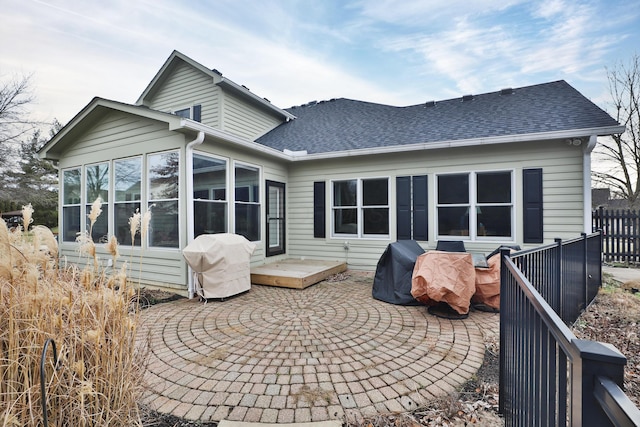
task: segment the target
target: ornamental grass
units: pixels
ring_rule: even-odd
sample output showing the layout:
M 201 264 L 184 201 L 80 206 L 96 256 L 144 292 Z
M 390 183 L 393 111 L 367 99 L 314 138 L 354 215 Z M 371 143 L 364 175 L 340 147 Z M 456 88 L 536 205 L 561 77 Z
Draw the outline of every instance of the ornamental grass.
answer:
M 58 364 L 54 364 L 53 344 L 44 352 L 46 417 L 48 426 L 120 426 L 141 425 L 137 403 L 140 397 L 144 371 L 145 349 L 135 339 L 139 316 L 131 303 L 136 291 L 127 280 L 126 262 L 117 270 L 101 271 L 90 231 L 78 238 L 79 249 L 87 258 L 87 266 L 83 269 L 73 266 L 66 266 L 58 260 L 57 240 L 47 227 L 35 226 L 27 233 L 32 210 L 27 205 L 24 226 L 8 231 L 5 221 L 0 220 L 0 426 L 45 426 L 41 388 L 41 364 L 45 342 L 50 339 L 55 342 Z M 115 263 L 118 253 L 118 245 L 114 236 L 107 246 Z M 89 217 L 92 225 L 96 218 Z

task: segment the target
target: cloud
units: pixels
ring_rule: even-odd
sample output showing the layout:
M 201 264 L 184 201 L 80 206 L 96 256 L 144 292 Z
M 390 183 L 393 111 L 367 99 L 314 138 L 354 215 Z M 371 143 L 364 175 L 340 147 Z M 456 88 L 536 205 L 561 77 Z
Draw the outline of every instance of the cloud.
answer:
M 448 80 L 463 93 L 476 93 L 508 86 L 528 84 L 580 75 L 591 76 L 593 67 L 601 66 L 604 57 L 614 46 L 616 38 L 608 34 L 602 34 L 593 28 L 599 12 L 593 7 L 556 0 L 550 0 L 531 7 L 518 6 L 491 15 L 482 19 L 469 13 L 451 21 L 449 28 L 432 31 L 413 31 L 408 35 L 392 38 L 383 45 L 390 52 L 414 52 L 422 59 L 423 74 Z M 514 22 L 509 18 L 519 16 Z M 529 19 L 522 19 L 528 13 Z

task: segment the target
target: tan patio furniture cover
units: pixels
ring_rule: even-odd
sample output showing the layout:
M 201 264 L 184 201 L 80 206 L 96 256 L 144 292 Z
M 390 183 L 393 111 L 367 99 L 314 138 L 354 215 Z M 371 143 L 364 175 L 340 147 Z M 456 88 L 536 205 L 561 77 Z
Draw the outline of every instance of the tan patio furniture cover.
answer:
M 500 310 L 500 255 L 496 254 L 487 260 L 489 268 L 476 268 L 476 293 L 472 298 L 472 302 L 486 305 L 497 310 Z
M 429 251 L 417 257 L 412 276 L 412 284 L 411 295 L 419 301 L 428 305 L 432 305 L 438 302 L 444 302 L 460 314 L 465 314 L 469 312 L 471 298 L 475 292 L 475 271 L 471 253 L 466 253 L 435 251 Z
M 183 255 L 187 262 L 194 272 L 195 291 L 203 298 L 223 298 L 235 295 L 249 290 L 251 286 L 250 275 L 250 258 L 255 248 L 255 244 L 248 241 L 244 236 L 228 233 L 212 234 L 200 235 L 184 248 Z

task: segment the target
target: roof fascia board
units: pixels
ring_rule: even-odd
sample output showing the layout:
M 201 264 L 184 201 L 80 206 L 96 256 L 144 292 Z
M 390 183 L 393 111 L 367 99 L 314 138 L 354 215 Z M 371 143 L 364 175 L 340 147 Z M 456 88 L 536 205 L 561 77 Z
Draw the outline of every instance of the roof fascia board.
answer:
M 291 156 L 291 161 L 306 161 L 347 157 L 382 154 L 398 153 L 415 151 L 462 147 L 466 147 L 542 140 L 549 140 L 582 137 L 595 135 L 596 136 L 604 136 L 621 133 L 625 131 L 625 126 L 613 126 L 606 127 L 578 129 L 563 131 L 559 131 L 544 133 L 537 133 L 480 138 L 422 143 L 397 146 L 371 148 L 352 150 L 337 151 L 333 152 Z
M 98 108 L 104 108 L 127 113 L 151 119 L 167 122 L 170 127 L 182 119 L 171 114 L 149 109 L 144 107 L 121 103 L 116 101 L 96 97 L 77 114 L 72 118 L 70 122 L 66 125 L 50 140 L 37 152 L 41 158 L 48 158 L 48 152 L 57 144 L 62 140 L 83 120 Z
M 252 100 L 262 106 L 272 111 L 273 111 L 289 120 L 295 119 L 296 116 L 288 112 L 277 107 L 270 102 L 262 98 L 240 85 L 225 77 L 221 77 L 223 78 L 218 82 L 216 84 L 224 88 L 227 88 L 236 93 L 246 97 Z

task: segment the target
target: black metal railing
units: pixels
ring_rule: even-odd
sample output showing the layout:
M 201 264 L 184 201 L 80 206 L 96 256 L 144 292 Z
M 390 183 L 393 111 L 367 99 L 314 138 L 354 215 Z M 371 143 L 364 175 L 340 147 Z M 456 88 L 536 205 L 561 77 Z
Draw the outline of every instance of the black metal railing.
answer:
M 510 254 L 508 249 L 501 252 L 500 362 L 500 412 L 504 417 L 506 426 L 587 426 L 640 425 L 640 412 L 622 391 L 625 357 L 614 347 L 602 343 L 577 339 L 566 324 L 573 322 L 594 297 L 601 282 L 600 239 L 599 232 L 563 243 L 559 241 L 536 249 Z

